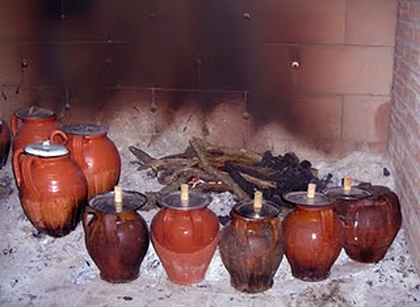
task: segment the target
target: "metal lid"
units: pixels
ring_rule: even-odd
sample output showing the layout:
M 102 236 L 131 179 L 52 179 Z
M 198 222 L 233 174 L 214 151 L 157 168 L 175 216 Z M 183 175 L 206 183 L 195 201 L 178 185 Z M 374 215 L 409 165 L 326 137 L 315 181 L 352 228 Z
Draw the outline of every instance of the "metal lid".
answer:
M 25 153 L 41 157 L 57 157 L 66 155 L 70 152 L 69 151 L 65 146 L 57 144 L 51 144 L 48 140 L 43 142 L 31 143 L 24 148 Z
M 106 192 L 93 196 L 88 202 L 89 206 L 99 211 L 110 213 L 116 213 L 114 195 L 114 191 L 110 192 Z M 123 211 L 128 211 L 137 210 L 141 208 L 146 203 L 147 199 L 145 195 L 135 191 L 131 191 L 123 190 L 122 193 L 122 207 Z
M 348 190 L 346 190 L 342 187 L 335 187 L 331 188 L 328 188 L 323 190 L 322 192 L 330 198 L 334 200 L 356 200 L 368 197 L 372 194 L 369 191 L 355 187 L 352 187 Z
M 79 135 L 100 135 L 105 134 L 109 131 L 108 130 L 107 128 L 101 125 L 85 123 L 82 123 L 78 124 L 71 124 L 65 125 L 61 128 L 65 133 Z
M 36 119 L 47 118 L 52 116 L 56 116 L 54 112 L 48 109 L 41 108 L 35 107 L 29 107 L 31 108 L 26 108 L 17 110 L 14 114 L 19 118 L 24 119 Z
M 263 200 L 262 202 L 262 206 L 260 210 L 254 210 L 254 200 L 248 200 L 237 203 L 232 209 L 233 211 L 243 217 L 251 219 L 256 219 L 261 220 L 275 217 L 279 214 L 281 210 L 272 202 Z
M 212 197 L 206 194 L 200 192 L 194 191 L 189 191 L 188 198 L 186 202 L 181 199 L 181 192 L 173 192 L 163 196 L 160 200 L 161 205 L 165 207 L 177 210 L 188 210 L 206 207 L 209 205 L 212 200 Z
M 329 198 L 325 195 L 321 193 L 316 192 L 313 198 L 309 198 L 306 191 L 299 191 L 297 192 L 293 192 L 287 193 L 283 195 L 283 199 L 291 203 L 298 205 L 308 206 L 315 207 L 325 206 L 331 204 L 331 202 Z

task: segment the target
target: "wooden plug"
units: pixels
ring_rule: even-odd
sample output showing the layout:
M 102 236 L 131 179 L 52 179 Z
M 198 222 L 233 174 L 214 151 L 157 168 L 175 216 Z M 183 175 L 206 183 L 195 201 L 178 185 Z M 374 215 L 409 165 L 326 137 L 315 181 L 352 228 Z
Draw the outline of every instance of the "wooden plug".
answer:
M 114 189 L 114 197 L 115 209 L 116 213 L 121 213 L 123 210 L 122 193 L 122 188 L 119 186 L 115 186 Z

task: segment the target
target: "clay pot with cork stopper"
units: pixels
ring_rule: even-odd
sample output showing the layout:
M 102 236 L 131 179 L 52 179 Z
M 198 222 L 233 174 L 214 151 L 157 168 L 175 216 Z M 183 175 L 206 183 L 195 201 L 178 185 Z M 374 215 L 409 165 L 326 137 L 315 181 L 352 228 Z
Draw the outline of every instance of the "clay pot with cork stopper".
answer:
M 204 278 L 208 267 L 217 247 L 219 235 L 219 222 L 217 217 L 211 210 L 207 208 L 211 201 L 211 197 L 206 194 L 194 191 L 188 191 L 188 184 L 183 184 L 180 192 L 171 193 L 163 197 L 159 202 L 163 208 L 154 216 L 151 225 L 151 239 L 155 250 L 165 269 L 170 281 L 176 284 L 183 285 L 187 285 L 201 282 Z
M 397 195 L 388 188 L 383 186 L 378 186 L 367 184 L 356 186 L 352 186 L 352 177 L 346 176 L 343 181 L 343 186 L 328 188 L 323 191 L 334 203 L 335 210 L 343 222 L 344 228 L 344 248 L 347 255 L 353 260 L 365 263 L 375 263 L 383 259 L 401 227 L 402 222 L 402 218 L 399 201 Z
M 141 215 L 137 211 L 146 203 L 146 198 L 143 194 L 133 191 L 123 191 L 120 186 L 116 186 L 113 192 L 101 193 L 91 198 L 85 209 L 83 217 L 83 224 L 85 235 L 85 242 L 87 250 L 89 254 L 99 269 L 101 279 L 113 283 L 122 283 L 131 281 L 138 278 L 141 264 L 147 252 L 149 244 L 149 236 L 147 224 Z
M 326 195 L 316 192 L 316 184 L 309 184 L 307 192 L 292 192 L 282 195 L 285 201 L 295 204 L 295 208 L 286 217 L 283 223 L 283 229 L 285 241 L 284 248 L 285 255 L 291 267 L 292 275 L 297 278 L 306 281 L 318 281 L 326 279 L 330 274 L 330 270 L 340 253 L 343 243 L 343 230 L 341 221 L 334 211 L 334 207 Z
M 79 220 L 87 199 L 87 183 L 82 171 L 78 165 L 70 157 L 68 149 L 62 145 L 50 144 L 47 140 L 46 142 L 34 143 L 28 145 L 23 148 L 19 148 L 13 155 L 13 169 L 16 180 L 16 184 L 19 190 L 19 198 L 26 215 L 33 225 L 40 231 L 55 237 L 60 237 L 65 235 L 75 228 Z
M 16 152 L 19 148 L 23 148 L 27 145 L 37 142 L 48 141 L 51 133 L 56 130 L 60 129 L 60 126 L 57 120 L 57 116 L 53 111 L 46 109 L 33 106 L 32 107 L 19 109 L 14 112 L 11 118 L 10 126 L 13 140 L 12 143 L 12 153 Z
M 88 184 L 88 198 L 100 193 L 111 191 L 114 186 L 118 184 L 121 170 L 121 161 L 119 153 L 115 145 L 107 135 L 108 129 L 102 125 L 90 124 L 70 124 L 62 126 L 60 130 L 53 131 L 48 139 L 55 143 L 63 143 L 69 149 L 71 156 L 79 165 L 82 169 L 86 177 Z
M 231 221 L 222 229 L 220 238 L 219 249 L 222 261 L 230 275 L 230 281 L 232 286 L 236 289 L 242 292 L 253 293 L 263 292 L 271 288 L 273 284 L 273 278 L 280 264 L 283 257 L 283 245 L 284 241 L 283 237 L 281 220 L 278 216 L 280 211 L 276 205 L 268 201 L 263 200 L 262 193 L 258 191 L 254 196 L 254 200 L 243 201 L 236 204 L 232 209 L 230 213 L 231 217 Z

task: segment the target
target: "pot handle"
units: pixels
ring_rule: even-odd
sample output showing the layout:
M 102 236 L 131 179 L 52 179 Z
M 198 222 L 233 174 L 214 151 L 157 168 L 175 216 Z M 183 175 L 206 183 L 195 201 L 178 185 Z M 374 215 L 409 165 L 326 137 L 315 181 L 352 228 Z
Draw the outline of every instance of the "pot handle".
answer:
M 14 114 L 12 114 L 11 119 L 11 126 L 10 124 L 11 128 L 12 137 L 15 137 L 16 133 L 17 133 L 18 127 L 19 118 Z
M 193 241 L 197 242 L 197 244 L 201 244 L 203 242 L 201 242 L 203 238 L 203 227 L 204 225 L 202 217 L 200 210 L 192 210 L 190 213 L 190 217 L 193 231 L 192 236 Z
M 23 158 L 21 165 L 22 175 L 22 179 L 25 183 L 28 188 L 29 189 L 34 191 L 38 196 L 38 198 L 41 194 L 36 187 L 33 180 L 32 175 L 31 169 L 32 165 L 36 158 L 36 157 L 28 155 L 24 160 Z
M 95 210 L 88 206 L 85 206 L 84 208 L 83 221 L 83 225 L 87 233 L 88 232 L 89 232 L 92 225 L 92 221 L 97 215 Z M 93 215 L 94 216 L 90 219 L 89 220 L 89 215 Z
M 69 138 L 68 137 L 66 133 L 60 130 L 56 130 L 52 132 L 49 138 L 49 139 L 51 143 L 62 144 L 67 144 Z M 63 141 L 63 143 L 56 142 L 57 137 L 61 138 Z
M 334 233 L 334 213 L 333 209 L 329 209 L 331 208 L 323 210 L 320 211 L 321 219 L 321 226 L 323 233 L 324 233 L 329 237 L 333 237 Z
M 20 188 L 22 180 L 22 171 L 21 169 L 20 156 L 25 153 L 24 152 L 23 148 L 19 148 L 13 155 L 12 161 L 12 165 L 14 173 L 16 180 L 16 184 L 18 188 Z
M 79 135 L 75 135 L 72 141 L 73 152 L 72 153 L 76 162 L 80 165 L 82 169 L 86 169 L 88 166 L 85 160 L 85 158 L 83 150 L 83 143 L 84 137 Z

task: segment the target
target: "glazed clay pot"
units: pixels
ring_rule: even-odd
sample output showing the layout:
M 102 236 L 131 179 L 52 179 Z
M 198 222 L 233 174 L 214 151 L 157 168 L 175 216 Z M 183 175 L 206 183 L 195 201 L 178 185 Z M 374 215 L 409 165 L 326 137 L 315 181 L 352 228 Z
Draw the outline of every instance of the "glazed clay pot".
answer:
M 292 275 L 297 278 L 306 281 L 318 281 L 326 279 L 330 274 L 330 270 L 340 253 L 343 243 L 343 233 L 341 220 L 335 215 L 333 206 L 325 195 L 320 193 L 316 193 L 314 198 L 308 198 L 305 192 L 292 192 L 283 196 L 285 200 L 296 205 L 295 209 L 287 215 L 283 223 L 283 230 L 285 238 L 285 242 L 284 251 L 292 270 Z
M 344 248 L 347 255 L 352 259 L 359 262 L 368 263 L 375 263 L 383 259 L 401 227 L 402 221 L 399 200 L 396 194 L 387 188 L 382 186 L 371 186 L 368 190 L 352 187 L 350 192 L 345 193 L 341 187 L 328 189 L 324 192 L 331 198 L 334 199 L 334 206 L 337 213 L 342 220 L 344 225 Z
M 283 238 L 281 220 L 277 217 L 280 211 L 274 204 L 267 201 L 263 202 L 261 210 L 254 210 L 253 201 L 245 201 L 237 204 L 231 209 L 231 221 L 225 226 L 221 232 L 219 247 L 221 258 L 223 263 L 230 275 L 231 285 L 238 290 L 244 292 L 253 293 L 262 292 L 272 287 L 273 283 L 273 278 L 281 262 L 283 255 Z
M 85 234 L 85 243 L 89 254 L 99 269 L 101 278 L 106 281 L 114 283 L 121 283 L 131 281 L 138 277 L 141 264 L 147 252 L 149 244 L 149 237 L 147 225 L 145 221 L 140 214 L 135 212 L 143 206 L 146 200 L 145 196 L 139 193 L 132 191 L 123 191 L 123 208 L 122 212 L 116 212 L 114 202 L 114 192 L 102 193 L 97 195 L 90 199 L 84 213 L 83 223 Z
M 11 129 L 13 140 L 12 149 L 12 153 L 16 152 L 19 148 L 23 148 L 31 143 L 45 141 L 49 140 L 49 137 L 52 132 L 60 128 L 60 126 L 57 121 L 57 116 L 53 111 L 41 108 L 30 108 L 20 109 L 15 111 L 11 118 Z
M 60 142 L 64 141 L 65 146 L 70 150 L 71 156 L 79 165 L 82 169 L 86 177 L 88 184 L 88 198 L 100 193 L 111 191 L 118 182 L 120 177 L 121 165 L 120 156 L 116 147 L 112 141 L 108 138 L 107 134 L 108 130 L 103 126 L 92 124 L 73 124 L 63 126 L 61 130 L 54 131 L 49 138 L 53 142 Z
M 0 169 L 3 168 L 7 161 L 7 160 L 9 153 L 11 141 L 10 133 L 9 128 L 6 122 L 1 119 L 0 120 Z
M 78 165 L 71 159 L 68 151 L 64 146 L 60 145 L 49 144 L 48 142 L 30 144 L 23 149 L 18 149 L 13 156 L 13 168 L 19 192 L 20 201 L 26 215 L 33 225 L 40 231 L 55 237 L 60 237 L 65 235 L 75 228 L 80 218 L 81 213 L 86 201 L 87 191 L 87 183 L 82 171 Z
M 204 194 L 192 191 L 187 205 L 181 203 L 180 198 L 180 193 L 176 192 L 165 196 L 160 202 L 164 208 L 159 211 L 152 220 L 151 227 L 151 239 L 155 250 L 164 267 L 171 282 L 181 285 L 186 285 L 201 282 L 204 278 L 208 267 L 217 247 L 219 232 L 219 224 L 217 216 L 210 210 L 206 208 L 212 198 Z

